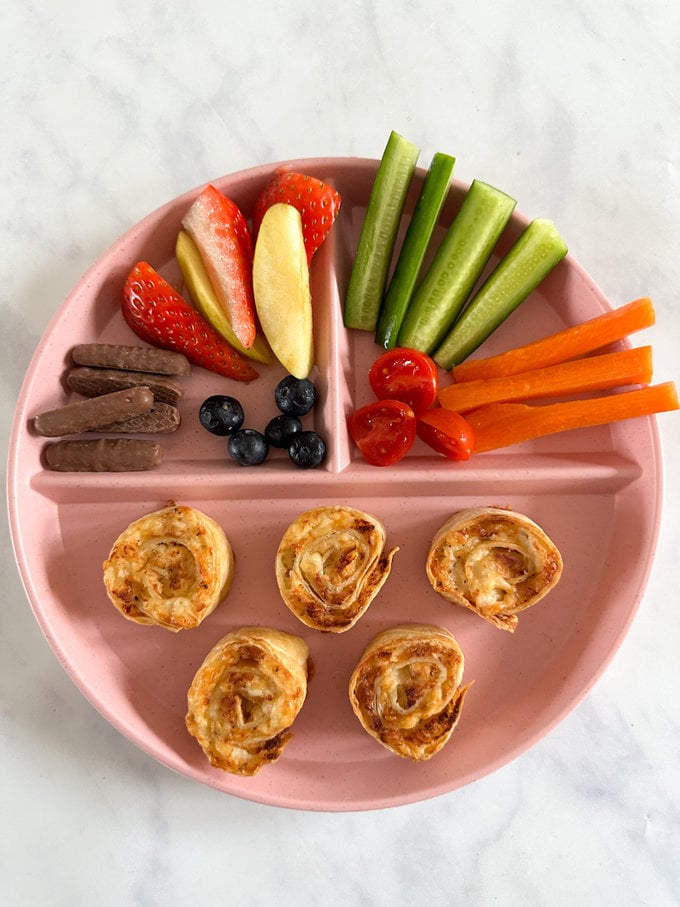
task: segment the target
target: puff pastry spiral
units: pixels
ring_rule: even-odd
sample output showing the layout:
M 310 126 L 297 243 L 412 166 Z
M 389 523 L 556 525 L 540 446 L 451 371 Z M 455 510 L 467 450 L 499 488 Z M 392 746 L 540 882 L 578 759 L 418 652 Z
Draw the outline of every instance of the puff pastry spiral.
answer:
M 461 685 L 464 667 L 463 653 L 452 634 L 442 627 L 422 624 L 405 624 L 381 632 L 370 642 L 353 671 L 349 684 L 349 697 L 352 708 L 367 733 L 396 755 L 418 762 L 430 759 L 447 743 L 460 717 L 465 696 L 471 684 Z
M 211 649 L 195 676 L 188 693 L 187 730 L 196 738 L 212 765 L 228 772 L 243 776 L 254 776 L 262 767 L 277 760 L 292 736 L 289 729 L 305 701 L 307 689 L 308 647 L 302 639 L 272 627 L 244 627 L 227 634 Z
M 450 517 L 434 536 L 426 563 L 427 576 L 434 590 L 453 603 L 471 610 L 498 628 L 513 632 L 517 626 L 519 613 L 542 599 L 559 581 L 563 566 L 562 557 L 557 547 L 540 526 L 526 516 L 507 509 L 492 507 L 480 507 L 461 511 Z
M 341 633 L 351 628 L 366 610 L 388 577 L 397 548 L 385 551 L 386 533 L 381 521 L 367 513 L 347 506 L 331 505 L 309 510 L 292 522 L 284 534 L 276 554 L 276 578 L 281 595 L 288 608 L 307 626 L 323 631 Z
M 139 624 L 161 626 L 175 632 L 196 627 L 217 607 L 229 590 L 233 576 L 234 560 L 231 546 L 223 530 L 215 521 L 198 510 L 171 502 L 165 507 L 140 518 L 129 525 L 116 540 L 103 566 L 105 587 L 110 600 L 125 617 Z

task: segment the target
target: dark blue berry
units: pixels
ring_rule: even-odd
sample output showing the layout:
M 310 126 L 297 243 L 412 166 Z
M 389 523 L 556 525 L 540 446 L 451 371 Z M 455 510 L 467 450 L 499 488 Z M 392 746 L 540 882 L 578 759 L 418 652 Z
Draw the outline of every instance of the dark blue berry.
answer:
M 311 430 L 305 430 L 296 434 L 291 441 L 288 450 L 290 458 L 295 465 L 301 468 L 314 468 L 320 465 L 324 461 L 326 454 L 326 444 L 319 434 Z
M 244 420 L 244 411 L 239 401 L 232 397 L 224 395 L 213 395 L 206 399 L 202 404 L 199 410 L 199 420 L 202 426 L 214 435 L 225 436 L 240 428 Z
M 264 434 L 265 440 L 272 446 L 279 448 L 287 448 L 294 435 L 302 431 L 302 423 L 297 416 L 285 414 L 280 414 L 270 420 L 265 429 Z
M 232 433 L 227 443 L 229 455 L 241 465 L 245 466 L 258 465 L 264 461 L 268 455 L 269 447 L 263 435 L 254 429 L 239 429 Z
M 316 391 L 314 383 L 308 379 L 298 379 L 289 374 L 278 383 L 275 389 L 275 398 L 276 404 L 282 413 L 297 416 L 302 416 L 309 412 L 315 404 L 316 398 Z

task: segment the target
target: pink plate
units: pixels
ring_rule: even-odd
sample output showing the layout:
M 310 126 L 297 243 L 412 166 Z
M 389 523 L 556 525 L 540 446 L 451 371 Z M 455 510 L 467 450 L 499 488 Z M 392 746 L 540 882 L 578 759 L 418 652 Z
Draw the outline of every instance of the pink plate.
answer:
M 333 158 L 292 161 L 284 165 L 328 179 L 344 198 L 340 218 L 312 264 L 319 403 L 307 420 L 327 437 L 330 456 L 320 470 L 296 470 L 279 451 L 259 468 L 241 468 L 226 457 L 224 441 L 203 431 L 195 417 L 200 402 L 211 393 L 226 392 L 242 399 L 248 426 L 262 428 L 275 412 L 273 389 L 283 373 L 277 366 L 261 367 L 261 378 L 246 387 L 195 368 L 186 383 L 181 429 L 161 439 L 166 459 L 157 471 L 132 474 L 59 474 L 41 468 L 42 441 L 29 427 L 32 416 L 67 401 L 61 382 L 73 343 L 93 341 L 136 343 L 120 314 L 121 286 L 135 262 L 145 258 L 173 282 L 179 279 L 173 249 L 180 220 L 198 191 L 192 190 L 154 212 L 123 236 L 90 270 L 61 307 L 36 351 L 18 402 L 11 441 L 8 482 L 11 531 L 19 568 L 35 615 L 52 648 L 80 690 L 113 725 L 154 758 L 180 773 L 232 795 L 279 806 L 331 811 L 373 809 L 421 800 L 464 786 L 507 763 L 542 738 L 586 695 L 618 648 L 639 606 L 653 559 L 660 516 L 662 469 L 656 422 L 652 417 L 555 436 L 454 464 L 419 445 L 398 466 L 382 469 L 365 465 L 347 439 L 345 413 L 371 399 L 366 370 L 379 351 L 371 336 L 342 328 L 341 302 L 376 166 L 374 160 Z M 305 637 L 315 665 L 306 703 L 293 728 L 294 737 L 279 761 L 247 779 L 213 769 L 184 726 L 186 691 L 205 654 L 226 631 L 252 623 L 269 624 Z M 104 590 L 100 568 L 115 538 L 131 521 L 171 500 L 198 507 L 223 525 L 236 553 L 236 576 L 228 599 L 196 630 L 176 634 L 127 622 L 110 604 Z M 429 762 L 415 764 L 392 755 L 364 732 L 351 710 L 346 692 L 349 675 L 370 637 L 395 623 L 414 620 L 442 625 L 454 632 L 466 656 L 465 680 L 475 679 L 453 740 Z M 454 510 L 478 505 L 507 505 L 534 518 L 559 545 L 566 563 L 561 583 L 542 603 L 522 614 L 514 636 L 439 598 L 429 586 L 423 564 L 433 533 Z M 329 503 L 348 503 L 377 515 L 386 525 L 389 544 L 400 546 L 389 582 L 355 627 L 342 635 L 325 635 L 303 627 L 281 602 L 274 576 L 274 554 L 285 528 L 303 509 Z M 569 256 L 487 342 L 481 352 L 492 353 L 605 311 L 610 307 L 596 284 Z M 215 182 L 247 212 L 274 165 L 255 168 Z M 466 187 L 456 181 L 441 220 L 440 236 L 455 212 Z M 498 251 L 502 252 L 528 221 L 515 215 Z

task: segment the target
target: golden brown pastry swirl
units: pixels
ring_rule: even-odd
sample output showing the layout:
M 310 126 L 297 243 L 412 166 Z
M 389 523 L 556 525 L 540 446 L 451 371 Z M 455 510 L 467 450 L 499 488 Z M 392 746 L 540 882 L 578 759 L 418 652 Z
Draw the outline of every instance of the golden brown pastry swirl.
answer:
M 276 554 L 276 578 L 281 595 L 287 606 L 305 625 L 322 631 L 341 633 L 351 628 L 366 610 L 388 577 L 397 547 L 385 552 L 385 529 L 381 522 L 370 514 L 350 507 L 334 505 L 309 510 L 292 522 L 284 534 Z
M 213 766 L 231 773 L 244 776 L 254 776 L 263 766 L 276 761 L 293 735 L 288 731 L 306 699 L 308 647 L 302 639 L 274 628 L 253 626 L 241 628 L 225 635 L 210 651 L 195 676 L 188 693 L 187 729 L 198 741 Z
M 211 518 L 193 508 L 171 502 L 165 507 L 146 515 L 131 523 L 119 536 L 103 566 L 105 587 L 110 600 L 125 617 L 139 624 L 161 626 L 173 631 L 197 627 L 217 606 L 229 590 L 233 576 L 234 560 L 232 549 L 221 527 Z
M 469 609 L 499 628 L 513 632 L 518 624 L 517 614 L 542 599 L 559 581 L 563 566 L 560 552 L 541 527 L 525 515 L 504 508 L 482 507 L 460 511 L 447 520 L 434 536 L 426 563 L 427 575 L 434 590 L 453 603 Z
M 420 624 L 405 624 L 380 632 L 368 645 L 352 673 L 349 685 L 349 695 L 352 708 L 365 730 L 385 747 L 397 755 L 417 761 L 427 760 L 440 751 L 450 738 L 461 714 L 464 698 L 471 684 L 461 685 L 464 667 L 464 656 L 453 635 L 442 627 Z

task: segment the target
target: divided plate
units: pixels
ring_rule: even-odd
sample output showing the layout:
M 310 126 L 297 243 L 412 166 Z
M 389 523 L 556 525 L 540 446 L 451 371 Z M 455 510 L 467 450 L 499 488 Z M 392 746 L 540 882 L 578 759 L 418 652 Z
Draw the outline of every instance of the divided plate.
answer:
M 586 695 L 620 645 L 640 602 L 652 562 L 659 524 L 662 468 L 656 421 L 648 418 L 563 434 L 452 464 L 418 443 L 404 462 L 382 469 L 365 464 L 346 436 L 346 413 L 372 399 L 366 371 L 380 351 L 370 335 L 343 329 L 341 304 L 377 161 L 352 158 L 290 160 L 282 166 L 325 178 L 336 186 L 344 199 L 339 219 L 312 264 L 317 366 L 313 375 L 321 400 L 304 421 L 327 437 L 329 458 L 318 470 L 297 470 L 279 450 L 261 467 L 241 468 L 227 457 L 224 440 L 207 434 L 196 421 L 202 399 L 219 391 L 241 398 L 248 426 L 262 428 L 276 412 L 272 391 L 284 372 L 276 366 L 260 367 L 261 378 L 244 386 L 194 367 L 181 405 L 183 424 L 174 435 L 160 436 L 166 460 L 155 472 L 128 474 L 61 474 L 42 470 L 40 455 L 44 442 L 29 429 L 31 416 L 67 401 L 60 379 L 68 368 L 70 346 L 81 341 L 136 342 L 119 312 L 122 282 L 134 263 L 144 258 L 175 283 L 179 278 L 173 249 L 180 221 L 199 190 L 191 190 L 153 213 L 124 235 L 90 270 L 60 308 L 35 353 L 18 402 L 10 446 L 8 489 L 11 531 L 20 572 L 34 613 L 54 652 L 81 691 L 109 722 L 150 755 L 179 773 L 233 795 L 277 806 L 333 811 L 371 809 L 421 800 L 464 786 L 512 760 L 544 736 Z M 205 654 L 226 631 L 253 622 L 272 625 L 304 637 L 315 665 L 306 703 L 293 728 L 294 737 L 278 761 L 253 778 L 239 778 L 212 768 L 185 729 L 186 691 Z M 237 555 L 235 579 L 229 597 L 198 629 L 176 633 L 126 622 L 106 598 L 100 568 L 115 538 L 131 521 L 171 500 L 201 508 L 223 526 Z M 465 680 L 474 680 L 459 725 L 447 746 L 428 763 L 415 764 L 390 754 L 365 733 L 350 709 L 347 679 L 366 644 L 378 631 L 403 621 L 431 622 L 451 629 L 466 655 Z M 507 505 L 534 518 L 559 545 L 565 564 L 561 583 L 545 600 L 521 615 L 515 635 L 501 631 L 433 593 L 423 568 L 432 535 L 454 510 L 477 505 Z M 388 583 L 356 626 L 342 635 L 322 634 L 302 626 L 283 604 L 274 581 L 274 554 L 285 528 L 304 509 L 331 503 L 350 504 L 373 513 L 386 524 L 389 545 L 400 546 Z M 608 310 L 608 303 L 592 280 L 569 255 L 479 351 L 488 355 Z M 257 193 L 278 164 L 225 176 L 214 183 L 249 213 Z M 455 181 L 438 229 L 440 238 L 461 202 L 466 186 Z M 517 213 L 497 250 L 501 254 L 528 221 Z M 406 214 L 408 220 L 423 171 L 419 169 Z

